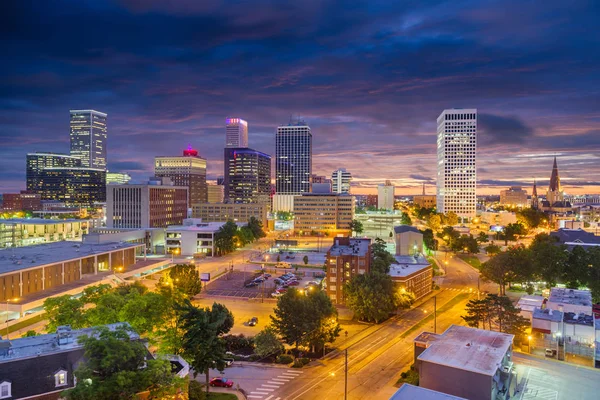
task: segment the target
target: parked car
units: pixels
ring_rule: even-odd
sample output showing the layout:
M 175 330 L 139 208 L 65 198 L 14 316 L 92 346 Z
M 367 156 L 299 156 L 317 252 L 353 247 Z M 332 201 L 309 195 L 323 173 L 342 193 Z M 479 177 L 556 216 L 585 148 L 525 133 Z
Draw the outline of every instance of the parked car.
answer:
M 285 281 L 279 278 L 275 278 L 277 279 L 274 279 L 274 283 L 278 285 L 280 285 L 284 283 Z
M 233 364 L 234 360 L 233 358 L 224 358 L 223 361 L 226 365 L 227 366 L 231 366 Z
M 217 377 L 215 378 L 214 378 L 209 381 L 209 385 L 215 387 L 223 387 L 230 388 L 234 385 L 233 381 L 227 379 L 222 377 Z
M 248 326 L 256 326 L 258 322 L 258 318 L 256 317 L 252 317 L 248 322 Z
M 254 279 L 253 282 L 260 283 L 264 282 L 265 280 L 266 279 L 262 277 L 258 277 Z
M 246 288 L 254 287 L 258 286 L 258 283 L 253 281 L 250 282 L 245 285 Z
M 267 279 L 271 277 L 272 275 L 268 273 L 264 273 L 262 276 L 266 278 L 264 279 Z
M 272 295 L 270 296 L 275 297 L 279 297 L 283 295 L 283 293 L 282 292 L 278 292 L 276 291 L 270 294 Z
M 287 291 L 287 287 L 283 287 L 276 289 L 276 291 L 275 292 L 283 294 L 284 293 Z
M 298 286 L 299 284 L 300 283 L 296 280 L 291 280 L 287 281 L 284 285 L 285 286 Z
M 548 357 L 555 357 L 557 353 L 556 349 L 552 349 L 546 348 L 545 351 L 545 356 Z

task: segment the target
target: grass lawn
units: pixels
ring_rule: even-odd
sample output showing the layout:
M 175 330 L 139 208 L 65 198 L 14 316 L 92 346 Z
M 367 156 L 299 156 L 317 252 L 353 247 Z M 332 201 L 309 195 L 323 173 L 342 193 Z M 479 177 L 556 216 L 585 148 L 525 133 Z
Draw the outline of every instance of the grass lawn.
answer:
M 216 393 L 211 392 L 208 396 L 207 400 L 237 400 L 237 396 L 233 394 L 229 393 Z
M 45 319 L 45 313 L 43 313 L 39 315 L 26 320 L 15 324 L 9 327 L 8 329 L 10 333 L 17 331 L 26 327 L 32 325 Z M 5 328 L 2 332 L 6 332 Z
M 475 256 L 466 254 L 458 254 L 458 257 L 472 266 L 477 269 L 479 269 L 481 265 L 481 261 Z
M 450 309 L 462 301 L 468 298 L 470 294 L 468 293 L 461 293 L 456 296 L 451 300 L 445 304 L 441 307 L 437 309 L 437 314 L 440 314 Z M 402 338 L 406 338 L 410 334 L 414 332 L 422 327 L 432 321 L 434 317 L 433 313 L 430 313 L 427 317 L 423 318 L 420 322 L 415 325 L 401 335 Z

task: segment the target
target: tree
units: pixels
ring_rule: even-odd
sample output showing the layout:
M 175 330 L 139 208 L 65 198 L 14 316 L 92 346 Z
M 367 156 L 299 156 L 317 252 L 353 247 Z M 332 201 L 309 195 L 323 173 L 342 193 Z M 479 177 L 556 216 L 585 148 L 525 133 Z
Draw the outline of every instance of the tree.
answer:
M 353 310 L 355 317 L 368 322 L 372 321 L 378 323 L 388 318 L 393 312 L 397 310 L 400 304 L 406 305 L 406 292 L 402 293 L 395 287 L 393 281 L 389 275 L 377 272 L 371 272 L 366 274 L 355 275 L 344 287 L 344 296 L 346 305 Z
M 517 220 L 524 225 L 527 229 L 533 229 L 539 227 L 546 218 L 546 215 L 541 211 L 531 208 L 524 208 L 517 211 Z
M 566 263 L 569 267 L 564 270 L 562 281 L 565 282 L 568 288 L 578 289 L 581 286 L 585 286 L 588 282 L 588 274 L 589 266 L 593 263 L 589 256 L 590 254 L 580 246 L 575 246 L 568 255 Z
M 526 234 L 526 232 L 525 228 L 522 224 L 517 222 L 518 223 L 513 223 L 509 224 L 504 228 L 503 233 L 503 237 L 505 241 L 505 245 L 508 245 L 508 241 L 513 241 L 517 239 L 518 235 L 522 235 Z
M 567 247 L 558 243 L 558 238 L 543 233 L 535 236 L 529 248 L 534 271 L 539 279 L 545 281 L 548 287 L 555 286 L 558 281 L 563 277 L 566 266 L 568 254 L 567 253 Z
M 487 243 L 489 242 L 489 238 L 488 234 L 484 232 L 480 232 L 477 238 L 477 240 L 480 244 Z
M 458 224 L 459 220 L 458 215 L 455 213 L 451 211 L 447 213 L 446 213 L 444 217 L 444 221 L 445 225 L 452 226 L 454 226 Z
M 253 338 L 255 346 L 255 352 L 259 357 L 263 358 L 276 355 L 284 351 L 284 347 L 277 337 L 275 329 L 271 326 L 267 326 Z
M 493 282 L 498 284 L 500 288 L 500 294 L 504 296 L 506 286 L 509 282 L 514 281 L 514 275 L 511 267 L 507 263 L 507 253 L 500 253 L 481 265 L 480 270 L 481 276 L 484 280 Z
M 484 248 L 485 252 L 490 256 L 500 253 L 501 250 L 499 246 L 494 244 L 490 244 Z
M 355 233 L 359 235 L 364 232 L 364 228 L 362 222 L 356 219 L 354 219 L 350 222 L 349 226 L 350 230 Z
M 437 231 L 440 229 L 442 221 L 440 215 L 436 214 L 432 214 L 426 217 L 426 222 L 429 228 L 433 230 L 433 231 Z
M 228 254 L 235 250 L 236 246 L 236 243 L 234 239 L 236 236 L 238 228 L 236 224 L 232 220 L 228 220 L 215 234 L 215 241 L 216 253 L 219 255 Z
M 258 239 L 258 238 L 262 238 L 266 236 L 262 222 L 255 217 L 253 215 L 248 221 L 247 225 L 252 232 L 254 237 Z
M 47 298 L 44 302 L 44 307 L 48 324 L 45 329 L 49 332 L 55 332 L 59 325 L 70 325 L 74 329 L 78 329 L 87 325 L 83 313 L 85 304 L 80 299 L 72 298 L 71 295 L 63 295 L 63 296 Z
M 178 308 L 181 327 L 184 333 L 182 340 L 184 356 L 188 361 L 194 372 L 194 377 L 199 373 L 205 373 L 207 394 L 209 390 L 209 370 L 215 368 L 222 373 L 226 366 L 224 360 L 226 349 L 222 335 L 228 332 L 234 324 L 234 318 L 230 311 L 224 306 L 216 303 L 210 308 L 199 308 L 192 305 L 187 298 Z
M 75 376 L 79 383 L 73 388 L 60 394 L 70 400 L 113 400 L 129 398 L 134 398 L 137 393 L 150 390 L 150 398 L 162 398 L 169 394 L 173 395 L 182 388 L 184 381 L 172 374 L 170 363 L 165 360 L 147 359 L 147 350 L 143 343 L 130 335 L 125 326 L 112 331 L 105 327 L 97 328 L 92 336 L 81 336 L 78 341 L 83 345 L 85 360 L 75 371 Z
M 488 330 L 496 329 L 501 332 L 513 334 L 516 336 L 522 336 L 529 324 L 528 320 L 524 318 L 519 314 L 521 310 L 515 307 L 508 297 L 490 294 L 479 300 L 470 300 L 465 307 L 468 315 L 460 317 L 466 322 L 468 326 L 479 328 L 486 329 L 486 321 Z
M 409 213 L 403 212 L 402 215 L 401 220 L 401 224 L 406 225 L 412 225 L 412 220 L 408 214 Z
M 395 262 L 394 256 L 387 251 L 387 247 L 386 242 L 379 238 L 376 238 L 371 248 L 372 252 L 371 256 L 372 258 L 372 262 L 371 269 L 374 271 L 386 274 L 389 273 L 390 268 L 391 264 Z
M 446 226 L 436 235 L 440 238 L 444 240 L 449 247 L 453 248 L 457 247 L 457 243 L 460 239 L 460 233 L 451 226 Z M 457 248 L 460 249 L 460 244 Z
M 423 235 L 423 242 L 426 248 L 431 251 L 436 251 L 438 248 L 438 243 L 436 239 L 434 237 L 433 231 L 430 229 L 426 229 L 422 231 L 421 231 Z
M 303 261 L 305 265 L 307 265 L 309 261 L 309 259 L 307 255 L 306 254 L 303 258 Z
M 489 322 L 488 304 L 487 303 L 486 298 L 480 300 L 476 299 L 470 300 L 465 307 L 465 311 L 467 312 L 467 316 L 461 316 L 462 319 L 471 327 L 485 329 L 485 325 L 486 321 Z
M 458 241 L 454 241 L 452 248 L 453 250 L 458 251 L 462 250 L 471 254 L 479 252 L 479 248 L 477 240 L 471 235 L 461 235 Z
M 29 337 L 38 336 L 39 334 L 34 330 L 29 330 L 24 334 L 23 333 L 22 337 Z
M 200 279 L 200 275 L 195 265 L 189 264 L 178 264 L 169 269 L 169 276 L 175 288 L 181 291 L 186 297 L 191 298 L 201 292 L 202 284 Z
M 277 219 L 279 220 L 288 221 L 294 218 L 291 212 L 287 211 L 278 211 L 277 214 Z
M 600 247 L 596 246 L 592 246 L 588 251 L 589 252 L 590 266 L 588 270 L 588 276 L 587 285 L 592 293 L 593 301 L 596 303 L 600 303 Z

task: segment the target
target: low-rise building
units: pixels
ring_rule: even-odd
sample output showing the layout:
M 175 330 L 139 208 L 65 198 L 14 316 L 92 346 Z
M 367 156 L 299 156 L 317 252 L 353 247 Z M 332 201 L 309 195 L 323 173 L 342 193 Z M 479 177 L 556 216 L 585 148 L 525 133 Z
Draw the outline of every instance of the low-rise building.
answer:
M 536 308 L 541 308 L 544 302 L 544 296 L 525 295 L 520 298 L 517 304 L 517 308 L 521 309 L 520 315 L 528 319 L 531 323 L 532 319 L 533 313 Z
M 169 226 L 166 230 L 166 249 L 167 253 L 173 253 L 184 256 L 211 256 L 215 255 L 215 235 L 226 222 L 203 222 L 199 219 L 192 219 L 183 220 L 183 225 L 175 226 Z
M 267 204 L 255 203 L 197 203 L 192 206 L 192 217 L 201 219 L 204 222 L 227 222 L 229 219 L 235 222 L 244 224 L 248 222 L 251 217 L 254 217 L 260 221 L 266 230 L 267 224 L 267 216 L 269 207 Z
M 419 342 L 429 341 L 417 348 L 421 351 L 417 358 L 417 366 L 419 373 L 419 385 L 424 388 L 472 400 L 494 400 L 511 398 L 515 395 L 517 387 L 516 374 L 512 360 L 513 341 L 514 335 L 462 326 L 452 325 L 441 335 L 430 334 L 429 339 L 418 336 Z
M 600 236 L 595 235 L 594 233 L 588 232 L 582 229 L 559 229 L 556 231 L 550 232 L 550 236 L 557 238 L 558 242 L 567 245 L 570 249 L 576 246 L 580 246 L 585 249 L 586 249 L 592 246 L 600 246 Z
M 0 220 L 0 248 L 29 246 L 35 244 L 56 242 L 66 240 L 80 240 L 84 234 L 88 233 L 89 225 L 89 221 L 76 219 L 55 220 L 35 218 L 29 219 L 4 219 Z
M 413 198 L 413 204 L 422 208 L 431 208 L 436 207 L 437 197 L 436 195 L 415 195 Z
M 513 223 L 517 223 L 517 218 L 515 213 L 511 212 L 503 211 L 498 212 L 481 212 L 480 217 L 481 221 L 490 225 L 496 225 L 505 226 Z
M 404 383 L 392 396 L 389 400 L 459 400 L 466 400 L 465 398 L 459 397 L 413 385 L 408 384 Z
M 295 219 L 294 222 L 294 230 L 298 232 L 309 232 L 313 231 L 322 232 L 333 235 L 346 234 L 350 234 L 350 225 L 354 217 L 354 200 L 353 196 L 345 194 L 320 194 L 310 193 L 295 197 L 293 210 Z
M 395 241 L 396 249 L 395 254 L 399 256 L 405 256 L 419 254 L 423 254 L 423 234 L 415 227 L 407 225 L 394 226 Z
M 5 211 L 36 211 L 42 209 L 41 200 L 41 194 L 33 193 L 25 191 L 21 191 L 20 193 L 4 193 L 2 197 L 3 199 L 2 206 L 1 208 Z
M 527 191 L 520 186 L 513 186 L 508 189 L 500 191 L 500 205 L 506 205 L 522 207 L 527 206 L 528 202 Z
M 540 308 L 535 308 L 532 313 L 531 325 L 532 327 L 532 333 L 536 334 L 536 333 L 544 335 L 554 335 L 559 332 L 561 327 L 560 325 L 563 319 L 563 312 L 557 311 L 547 308 L 544 309 Z
M 416 300 L 432 292 L 433 272 L 432 267 L 425 257 L 419 253 L 413 256 L 395 256 L 396 262 L 390 266 L 390 270 L 389 274 L 395 284 L 409 292 L 414 293 Z
M 551 289 L 550 295 L 546 304 L 547 308 L 557 311 L 577 313 L 583 313 L 588 315 L 592 315 L 592 298 L 590 290 L 579 290 L 555 287 Z
M 347 282 L 355 275 L 369 273 L 371 268 L 371 240 L 362 238 L 339 237 L 335 237 L 333 245 L 328 251 L 326 257 L 326 292 L 334 304 L 344 304 L 343 286 Z

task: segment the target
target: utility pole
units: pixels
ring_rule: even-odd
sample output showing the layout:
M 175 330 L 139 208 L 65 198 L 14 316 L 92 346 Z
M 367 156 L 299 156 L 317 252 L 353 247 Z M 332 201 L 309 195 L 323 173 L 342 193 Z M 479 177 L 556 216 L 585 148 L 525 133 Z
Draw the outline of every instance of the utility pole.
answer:
M 435 295 L 434 298 L 434 333 L 437 333 L 437 295 Z
M 348 369 L 348 350 L 346 347 L 345 352 L 345 379 L 344 400 L 347 400 L 347 387 Z

